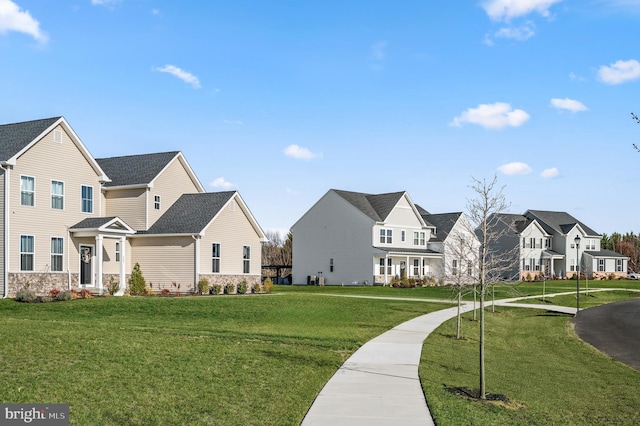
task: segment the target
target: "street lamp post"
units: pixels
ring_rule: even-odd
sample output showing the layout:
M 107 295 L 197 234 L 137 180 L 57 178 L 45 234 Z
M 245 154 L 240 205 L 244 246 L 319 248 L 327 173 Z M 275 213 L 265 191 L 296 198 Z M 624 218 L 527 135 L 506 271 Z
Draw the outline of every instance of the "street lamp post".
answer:
M 577 234 L 574 240 L 576 248 L 576 284 L 577 302 L 577 306 L 576 315 L 580 308 L 579 284 L 579 275 L 580 271 L 579 262 L 579 246 L 581 239 L 579 235 Z

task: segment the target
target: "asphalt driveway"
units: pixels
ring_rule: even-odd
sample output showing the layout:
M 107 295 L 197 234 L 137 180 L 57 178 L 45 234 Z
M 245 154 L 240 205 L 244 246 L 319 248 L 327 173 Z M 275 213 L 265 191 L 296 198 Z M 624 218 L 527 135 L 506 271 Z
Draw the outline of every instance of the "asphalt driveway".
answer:
M 575 330 L 579 337 L 613 358 L 630 366 L 635 369 L 640 371 L 640 299 L 633 299 L 599 306 L 580 311 L 574 319 Z

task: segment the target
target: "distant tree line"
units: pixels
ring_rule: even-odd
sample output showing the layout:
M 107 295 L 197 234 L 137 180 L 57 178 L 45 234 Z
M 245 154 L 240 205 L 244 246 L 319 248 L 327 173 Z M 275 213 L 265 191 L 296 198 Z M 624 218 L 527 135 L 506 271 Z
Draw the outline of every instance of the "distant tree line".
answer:
M 601 249 L 606 249 L 614 251 L 623 255 L 629 257 L 629 269 L 636 271 L 640 271 L 640 235 L 637 235 L 632 232 L 629 232 L 623 235 L 619 233 L 615 232 L 610 235 L 602 234 L 601 245 Z
M 292 265 L 292 233 L 290 232 L 284 237 L 280 232 L 273 230 L 267 230 L 265 233 L 268 241 L 262 244 L 262 266 L 288 266 Z M 276 269 L 264 269 L 262 273 L 263 277 L 270 277 L 276 283 Z M 280 277 L 287 277 L 292 273 L 290 268 L 280 270 Z

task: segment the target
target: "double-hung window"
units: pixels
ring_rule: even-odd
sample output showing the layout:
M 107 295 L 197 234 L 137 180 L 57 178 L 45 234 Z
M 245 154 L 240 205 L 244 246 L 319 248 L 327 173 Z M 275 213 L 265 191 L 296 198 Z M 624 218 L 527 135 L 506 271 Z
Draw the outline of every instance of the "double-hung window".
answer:
M 220 260 L 221 254 L 220 250 L 221 248 L 219 243 L 213 243 L 212 246 L 212 273 L 220 273 Z
M 20 271 L 34 271 L 34 236 L 24 235 L 20 235 Z
M 156 210 L 160 210 L 160 202 L 161 198 L 160 195 L 155 195 L 154 198 L 154 209 Z
M 28 206 L 34 206 L 35 198 L 35 178 L 30 176 L 20 176 L 21 187 L 20 185 L 21 191 L 21 205 Z
M 623 259 L 616 259 L 616 272 L 622 272 L 623 270 Z
M 60 181 L 51 180 L 51 208 L 54 209 L 60 209 L 60 210 L 64 209 L 64 183 Z
M 247 274 L 250 273 L 250 246 L 243 246 L 243 273 Z
M 51 237 L 51 263 L 50 270 L 53 272 L 62 272 L 63 270 L 64 243 L 64 239 L 59 237 Z
M 120 242 L 116 242 L 115 245 L 115 260 L 116 262 L 120 262 L 121 258 L 121 247 Z
M 413 266 L 413 274 L 414 276 L 418 276 L 419 275 L 420 263 L 419 259 L 414 259 Z
M 458 261 L 457 259 L 453 259 L 452 262 L 452 275 L 457 276 L 458 274 Z
M 81 190 L 81 194 L 82 200 L 81 198 L 82 213 L 93 213 L 93 187 L 89 186 L 82 185 Z
M 605 270 L 605 259 L 598 259 L 598 271 L 600 272 L 604 272 Z
M 380 243 L 385 244 L 392 244 L 392 230 L 390 229 L 380 229 Z

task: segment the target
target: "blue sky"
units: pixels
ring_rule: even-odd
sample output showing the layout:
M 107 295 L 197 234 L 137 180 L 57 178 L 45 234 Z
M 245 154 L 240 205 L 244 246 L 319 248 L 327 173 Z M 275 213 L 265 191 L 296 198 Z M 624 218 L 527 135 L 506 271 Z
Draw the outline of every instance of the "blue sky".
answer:
M 465 211 L 472 177 L 491 179 L 496 174 L 514 214 L 533 209 L 567 211 L 601 233 L 640 231 L 639 155 L 631 146 L 640 142 L 640 126 L 631 119 L 630 112 L 640 113 L 640 0 L 517 0 L 439 1 L 291 1 L 37 0 L 0 0 L 0 124 L 63 115 L 96 158 L 181 149 L 207 191 L 238 189 L 264 230 L 286 230 L 330 188 L 373 193 L 407 190 L 414 202 L 434 213 Z

